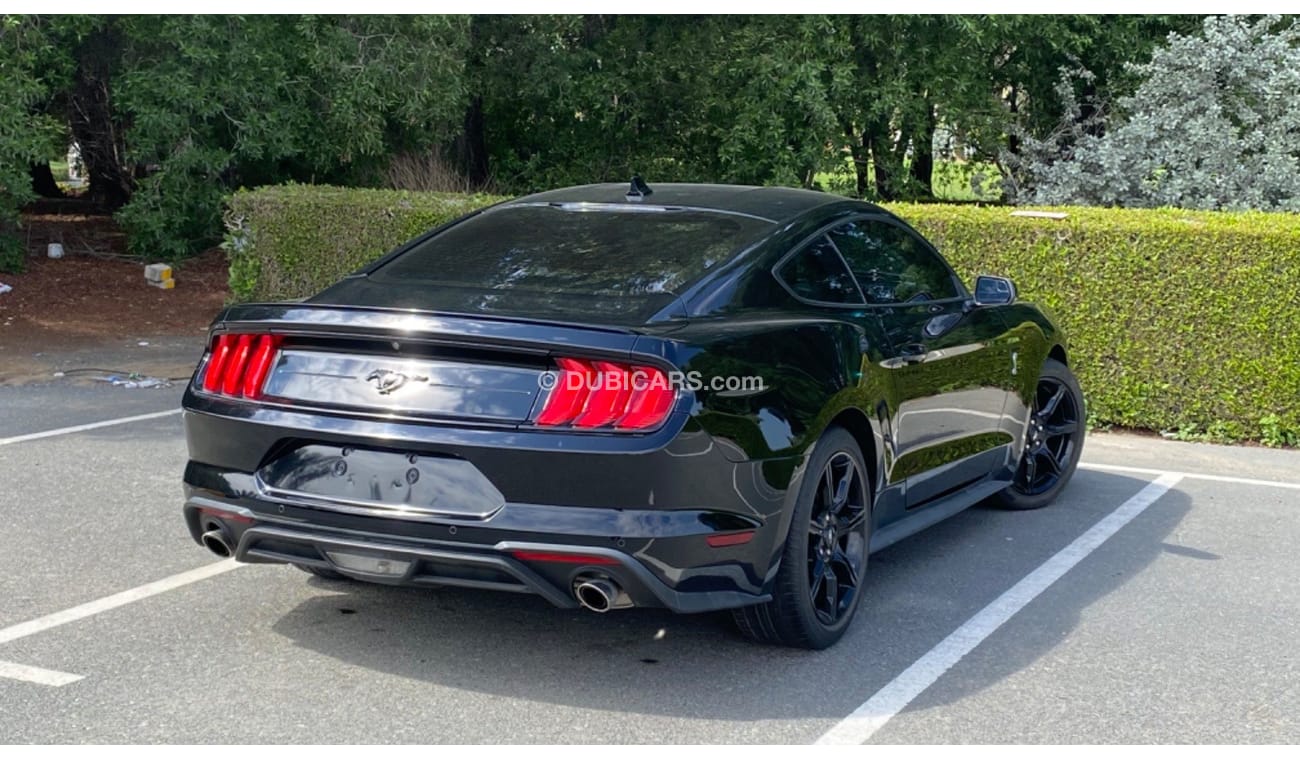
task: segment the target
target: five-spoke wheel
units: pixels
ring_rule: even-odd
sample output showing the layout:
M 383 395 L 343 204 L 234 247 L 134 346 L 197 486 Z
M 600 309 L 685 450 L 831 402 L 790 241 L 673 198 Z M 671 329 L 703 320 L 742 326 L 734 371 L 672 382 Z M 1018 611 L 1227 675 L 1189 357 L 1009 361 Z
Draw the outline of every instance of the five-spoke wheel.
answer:
M 861 529 L 867 515 L 866 490 L 862 474 L 852 456 L 842 451 L 834 454 L 824 468 L 816 494 L 812 517 L 809 521 L 808 574 L 810 601 L 819 620 L 828 625 L 834 624 L 850 610 L 859 587 L 862 568 L 864 533 Z
M 1030 509 L 1044 506 L 1052 501 L 1069 479 L 1077 464 L 1084 437 L 1084 423 L 1082 395 L 1077 381 L 1067 366 L 1050 358 L 1044 366 L 1036 387 L 1019 463 L 1010 487 L 997 496 L 1003 506 L 1016 509 Z
M 769 602 L 734 610 L 734 617 L 742 632 L 759 641 L 816 649 L 828 648 L 844 634 L 859 605 L 866 566 L 870 524 L 871 485 L 858 441 L 845 429 L 832 426 L 818 440 L 802 472 L 793 513 Z

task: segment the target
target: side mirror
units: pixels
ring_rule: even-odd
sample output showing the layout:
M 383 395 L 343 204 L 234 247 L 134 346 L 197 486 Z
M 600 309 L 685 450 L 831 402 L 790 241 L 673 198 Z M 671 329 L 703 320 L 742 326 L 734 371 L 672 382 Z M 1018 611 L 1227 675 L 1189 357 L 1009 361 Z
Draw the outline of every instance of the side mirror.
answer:
M 1001 305 L 1013 303 L 1017 297 L 1016 287 L 1010 279 L 1003 277 L 987 275 L 981 275 L 976 278 L 974 300 L 976 306 Z

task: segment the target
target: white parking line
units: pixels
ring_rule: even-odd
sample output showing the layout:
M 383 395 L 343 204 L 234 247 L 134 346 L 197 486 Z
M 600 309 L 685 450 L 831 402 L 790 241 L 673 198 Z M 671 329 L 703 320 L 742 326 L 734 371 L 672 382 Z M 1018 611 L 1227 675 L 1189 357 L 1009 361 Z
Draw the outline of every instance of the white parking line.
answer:
M 1080 462 L 1077 467 L 1084 469 L 1108 471 L 1128 472 L 1137 474 L 1160 475 L 1169 474 L 1188 479 L 1196 479 L 1247 485 L 1254 485 L 1296 490 L 1300 490 L 1300 483 L 1209 474 L 1136 467 L 1098 463 Z
M 232 559 L 227 559 L 186 571 L 140 586 L 35 619 L 0 629 L 0 645 L 82 619 L 233 570 L 243 566 Z
M 0 446 L 74 433 L 138 421 L 160 418 L 182 413 L 182 409 L 173 409 L 165 411 L 136 415 L 97 422 L 4 438 L 0 438 Z
M 1071 569 L 1178 483 L 1182 475 L 1166 472 L 1122 504 L 976 614 L 877 692 L 851 714 L 818 739 L 817 744 L 860 744 L 866 741 L 967 654 Z
M 7 661 L 0 660 L 0 678 L 6 678 L 50 686 L 63 686 L 81 680 L 83 676 L 35 667 Z

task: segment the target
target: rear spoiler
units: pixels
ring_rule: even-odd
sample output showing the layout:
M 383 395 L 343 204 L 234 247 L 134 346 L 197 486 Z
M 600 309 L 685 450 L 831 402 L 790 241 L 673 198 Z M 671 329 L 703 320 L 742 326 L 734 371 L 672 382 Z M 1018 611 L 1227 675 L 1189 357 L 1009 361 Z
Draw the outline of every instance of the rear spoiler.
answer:
M 631 353 L 641 334 L 631 328 L 514 318 L 488 317 L 427 311 L 282 302 L 241 304 L 229 307 L 214 320 L 212 332 L 246 331 L 325 337 L 399 339 L 481 346 L 495 346 L 544 354 L 568 347 L 605 353 Z

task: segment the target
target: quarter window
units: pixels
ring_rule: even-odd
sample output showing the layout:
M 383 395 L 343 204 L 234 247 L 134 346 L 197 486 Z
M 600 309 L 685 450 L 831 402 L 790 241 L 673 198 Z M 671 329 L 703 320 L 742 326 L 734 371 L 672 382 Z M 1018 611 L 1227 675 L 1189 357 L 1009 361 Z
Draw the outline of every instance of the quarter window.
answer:
M 778 272 L 779 277 L 793 293 L 807 300 L 835 304 L 862 304 L 863 300 L 841 256 L 824 234 L 806 245 L 782 265 Z
M 835 228 L 829 234 L 856 278 L 868 303 L 882 305 L 948 299 L 960 296 L 951 271 L 939 256 L 913 233 L 901 227 L 883 221 L 857 220 Z

